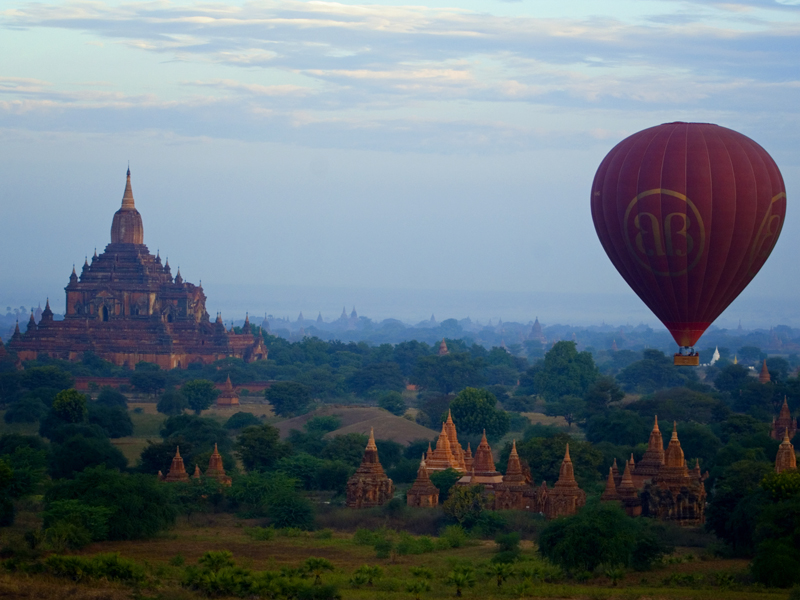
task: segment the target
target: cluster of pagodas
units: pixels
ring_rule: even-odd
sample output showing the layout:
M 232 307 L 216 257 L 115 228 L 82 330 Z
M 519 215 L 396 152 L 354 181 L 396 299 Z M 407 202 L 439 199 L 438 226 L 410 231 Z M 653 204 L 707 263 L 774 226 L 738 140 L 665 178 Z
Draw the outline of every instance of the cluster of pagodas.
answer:
M 210 458 L 208 467 L 204 474 L 200 470 L 199 465 L 195 465 L 195 470 L 191 478 L 185 468 L 184 461 L 180 454 L 179 447 L 176 447 L 176 453 L 172 460 L 170 468 L 166 476 L 160 471 L 158 473 L 159 480 L 170 483 L 175 482 L 186 482 L 192 479 L 198 480 L 204 477 L 215 480 L 224 485 L 230 486 L 232 482 L 231 476 L 226 475 L 222 457 L 218 450 L 217 444 L 215 444 L 214 450 Z

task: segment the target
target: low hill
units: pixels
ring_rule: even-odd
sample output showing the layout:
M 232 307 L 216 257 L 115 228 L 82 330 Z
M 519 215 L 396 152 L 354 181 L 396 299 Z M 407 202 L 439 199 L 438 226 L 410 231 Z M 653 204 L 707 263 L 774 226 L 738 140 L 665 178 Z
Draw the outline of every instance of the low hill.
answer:
M 323 407 L 313 412 L 274 424 L 279 430 L 282 438 L 286 438 L 292 429 L 303 431 L 304 424 L 312 418 L 318 416 L 334 416 L 341 420 L 341 428 L 328 433 L 325 437 L 329 438 L 350 433 L 360 433 L 368 436 L 371 427 L 377 439 L 391 440 L 406 445 L 418 439 L 433 440 L 438 436 L 437 432 L 404 418 L 396 416 L 381 408 L 333 405 Z

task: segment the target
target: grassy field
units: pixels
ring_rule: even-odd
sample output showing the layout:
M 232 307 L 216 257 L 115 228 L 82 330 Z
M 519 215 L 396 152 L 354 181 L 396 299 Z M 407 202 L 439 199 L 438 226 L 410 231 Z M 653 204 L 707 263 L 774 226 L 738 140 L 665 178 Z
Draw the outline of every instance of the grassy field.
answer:
M 343 600 L 362 599 L 406 600 L 414 597 L 406 591 L 406 584 L 412 580 L 410 568 L 423 565 L 432 571 L 431 590 L 421 598 L 447 598 L 455 596 L 455 589 L 446 583 L 446 576 L 457 565 L 471 565 L 477 578 L 474 587 L 464 589 L 463 598 L 499 599 L 504 598 L 562 598 L 596 600 L 717 599 L 785 599 L 789 593 L 732 583 L 747 567 L 747 561 L 712 558 L 687 560 L 686 556 L 697 549 L 678 549 L 677 556 L 685 557 L 647 572 L 628 572 L 616 587 L 603 575 L 580 584 L 571 582 L 524 584 L 518 576 L 512 576 L 501 588 L 485 570 L 497 547 L 492 541 L 475 541 L 466 546 L 417 555 L 391 556 L 380 560 L 372 547 L 356 544 L 352 534 L 343 532 L 297 533 L 295 537 L 277 536 L 268 541 L 254 541 L 246 532 L 257 522 L 240 520 L 230 515 L 198 515 L 158 538 L 146 541 L 106 542 L 89 545 L 79 554 L 92 555 L 102 552 L 116 552 L 147 566 L 149 584 L 136 595 L 120 586 L 99 582 L 81 584 L 47 577 L 26 578 L 20 575 L 6 575 L 0 578 L 0 598 L 141 598 L 186 599 L 203 597 L 180 587 L 180 578 L 186 565 L 193 565 L 207 551 L 230 550 L 238 566 L 257 571 L 299 567 L 309 556 L 326 558 L 334 565 L 334 571 L 323 574 L 323 583 L 338 585 Z M 353 586 L 350 581 L 353 572 L 364 564 L 381 566 L 384 575 L 372 585 Z M 535 560 L 537 552 L 530 541 L 523 544 L 522 561 Z M 17 533 L 4 533 L 3 545 L 7 546 Z

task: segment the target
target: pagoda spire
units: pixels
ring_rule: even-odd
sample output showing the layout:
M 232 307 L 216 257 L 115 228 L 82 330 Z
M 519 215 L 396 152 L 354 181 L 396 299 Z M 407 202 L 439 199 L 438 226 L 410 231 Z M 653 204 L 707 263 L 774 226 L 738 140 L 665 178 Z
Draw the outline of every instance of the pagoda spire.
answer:
M 601 501 L 619 501 L 620 497 L 617 488 L 612 467 L 610 467 L 605 489 L 601 496 Z
M 761 371 L 758 378 L 760 383 L 765 384 L 771 382 L 771 377 L 768 369 L 766 363 L 766 359 L 764 359 Z
M 121 208 L 128 210 L 135 210 L 135 204 L 133 194 L 132 192 L 130 168 L 128 167 L 127 171 L 126 180 L 126 184 L 123 196 Z

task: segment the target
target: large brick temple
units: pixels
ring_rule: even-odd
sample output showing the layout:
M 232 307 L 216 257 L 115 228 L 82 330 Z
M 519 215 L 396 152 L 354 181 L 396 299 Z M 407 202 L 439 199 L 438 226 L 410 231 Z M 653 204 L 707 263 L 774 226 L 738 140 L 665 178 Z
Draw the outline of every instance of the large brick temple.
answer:
M 225 329 L 220 314 L 212 324 L 206 309 L 206 298 L 202 288 L 183 280 L 179 270 L 173 279 L 168 261 L 163 265 L 159 255 L 153 256 L 144 243 L 142 218 L 135 206 L 129 168 L 121 208 L 114 214 L 111 230 L 111 242 L 99 256 L 95 253 L 91 262 L 86 261 L 79 276 L 74 268 L 66 288 L 66 307 L 64 320 L 55 321 L 48 301 L 38 324 L 32 317 L 24 334 L 17 328 L 8 345 L 23 360 L 32 360 L 42 355 L 69 360 L 79 360 L 84 352 L 90 351 L 118 365 L 132 366 L 141 361 L 154 363 L 166 369 L 186 367 L 197 362 L 206 364 L 229 357 L 240 358 L 248 362 L 267 358 L 267 351 L 261 335 L 254 334 L 247 319 L 241 335 Z

